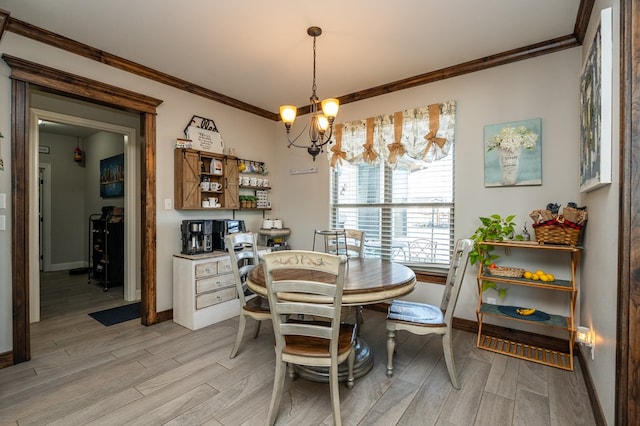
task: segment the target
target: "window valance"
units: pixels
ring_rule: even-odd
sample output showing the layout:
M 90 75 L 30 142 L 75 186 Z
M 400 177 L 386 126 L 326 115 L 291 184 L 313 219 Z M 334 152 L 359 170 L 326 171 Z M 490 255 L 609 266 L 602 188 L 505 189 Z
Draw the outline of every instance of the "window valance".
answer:
M 455 124 L 456 104 L 454 100 L 422 107 L 345 123 L 336 124 L 334 130 L 335 142 L 328 156 L 331 167 L 335 167 L 344 161 L 354 164 L 364 163 L 375 165 L 383 161 L 394 168 L 402 158 L 406 158 L 430 162 L 438 160 L 448 155 L 455 138 Z

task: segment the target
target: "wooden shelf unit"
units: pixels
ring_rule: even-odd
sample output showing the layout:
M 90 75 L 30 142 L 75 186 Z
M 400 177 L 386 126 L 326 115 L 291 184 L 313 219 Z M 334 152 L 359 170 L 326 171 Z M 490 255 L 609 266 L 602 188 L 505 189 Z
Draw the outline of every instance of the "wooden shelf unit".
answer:
M 205 152 L 187 148 L 176 148 L 174 154 L 174 200 L 176 209 L 191 210 L 214 210 L 202 206 L 202 201 L 210 197 L 217 197 L 222 209 L 239 209 L 239 193 L 238 174 L 236 158 L 218 154 Z M 200 184 L 204 177 L 210 181 L 221 185 L 220 190 L 202 190 Z M 222 162 L 222 170 L 217 173 L 210 172 L 214 161 Z
M 503 247 L 507 250 L 513 249 L 538 250 L 569 254 L 570 260 L 570 279 L 557 279 L 552 282 L 546 282 L 523 278 L 517 278 L 494 276 L 487 273 L 483 268 L 479 268 L 477 276 L 477 283 L 479 296 L 477 309 L 478 331 L 477 346 L 482 349 L 563 369 L 573 371 L 573 349 L 575 341 L 575 311 L 577 296 L 576 273 L 582 248 L 575 246 L 540 244 L 533 242 L 503 242 L 485 242 L 485 244 L 497 247 Z M 528 320 L 524 318 L 518 318 L 504 314 L 499 309 L 499 305 L 483 302 L 483 281 L 489 281 L 516 286 L 526 286 L 551 291 L 558 291 L 566 293 L 568 297 L 569 311 L 568 316 L 551 314 L 549 319 L 545 321 Z M 483 325 L 486 316 L 494 317 L 532 324 L 542 327 L 553 327 L 566 330 L 568 337 L 568 347 L 566 352 L 561 352 L 506 339 L 497 338 L 483 333 Z

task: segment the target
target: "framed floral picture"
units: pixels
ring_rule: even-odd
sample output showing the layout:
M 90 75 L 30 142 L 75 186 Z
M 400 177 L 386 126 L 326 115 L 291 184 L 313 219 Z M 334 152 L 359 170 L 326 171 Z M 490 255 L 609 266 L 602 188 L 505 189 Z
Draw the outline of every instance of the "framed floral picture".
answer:
M 585 60 L 580 80 L 580 100 L 581 104 L 580 125 L 580 192 L 587 192 L 611 183 L 611 155 L 612 119 L 611 115 L 612 107 L 612 48 L 611 7 L 601 11 L 600 22 Z
M 541 118 L 484 126 L 484 157 L 485 187 L 522 186 L 542 185 L 542 161 Z

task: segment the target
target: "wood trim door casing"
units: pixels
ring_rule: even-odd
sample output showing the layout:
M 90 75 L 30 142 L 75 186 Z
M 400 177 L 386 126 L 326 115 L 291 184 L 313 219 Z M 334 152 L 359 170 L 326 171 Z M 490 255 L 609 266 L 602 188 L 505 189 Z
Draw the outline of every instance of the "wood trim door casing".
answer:
M 18 363 L 30 360 L 29 293 L 29 247 L 27 243 L 29 235 L 29 178 L 31 165 L 29 161 L 29 90 L 31 86 L 63 95 L 140 114 L 142 122 L 141 183 L 141 256 L 142 262 L 141 281 L 141 321 L 145 326 L 158 322 L 156 307 L 156 264 L 157 260 L 156 243 L 156 107 L 163 102 L 154 98 L 7 55 L 1 56 L 11 68 L 12 92 L 12 136 L 11 147 L 12 169 L 11 173 L 12 185 L 12 252 L 13 362 Z M 163 319 L 167 319 L 168 315 L 162 315 Z
M 615 424 L 637 424 L 640 417 L 640 252 L 636 249 L 640 243 L 640 172 L 638 166 L 640 155 L 640 106 L 637 102 L 640 98 L 640 71 L 637 65 L 640 61 L 640 5 L 637 1 L 620 0 L 620 167 L 618 253 L 619 251 L 617 302 L 616 356 L 615 399 Z
M 28 218 L 29 206 L 29 151 L 28 146 L 29 110 L 28 95 L 29 85 L 26 81 L 12 80 L 12 125 L 11 156 L 12 172 L 11 176 L 12 190 L 11 198 L 12 206 L 12 216 L 11 220 L 12 238 L 11 246 L 12 252 L 12 311 L 13 333 L 13 357 L 14 363 L 30 360 L 29 283 L 29 222 Z

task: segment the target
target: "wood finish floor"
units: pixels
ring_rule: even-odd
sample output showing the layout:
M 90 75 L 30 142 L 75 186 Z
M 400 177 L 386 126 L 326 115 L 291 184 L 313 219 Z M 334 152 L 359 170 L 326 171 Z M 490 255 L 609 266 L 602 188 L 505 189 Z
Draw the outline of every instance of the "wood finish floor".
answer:
M 235 360 L 228 359 L 236 333 L 237 317 L 197 331 L 190 331 L 170 321 L 144 328 L 137 319 L 106 328 L 86 314 L 90 312 L 123 304 L 121 287 L 103 293 L 100 286 L 86 284 L 86 276 L 74 277 L 62 272 L 44 274 L 42 285 L 42 322 L 32 325 L 32 361 L 0 370 L 0 424 L 41 425 L 263 425 L 266 417 L 274 375 L 273 333 L 270 322 L 264 323 L 258 339 L 252 339 L 253 323 L 249 322 L 247 334 Z M 443 359 L 440 339 L 399 332 L 394 377 L 386 378 L 386 351 L 384 314 L 366 309 L 362 337 L 371 344 L 375 355 L 374 367 L 367 375 L 357 380 L 353 389 L 340 388 L 342 420 L 345 425 L 588 425 L 595 424 L 580 371 L 569 372 L 476 349 L 474 333 L 455 331 L 454 351 L 462 388 L 457 391 L 451 386 Z M 332 425 L 328 385 L 299 379 L 292 382 L 287 379 L 277 421 L 279 425 Z

